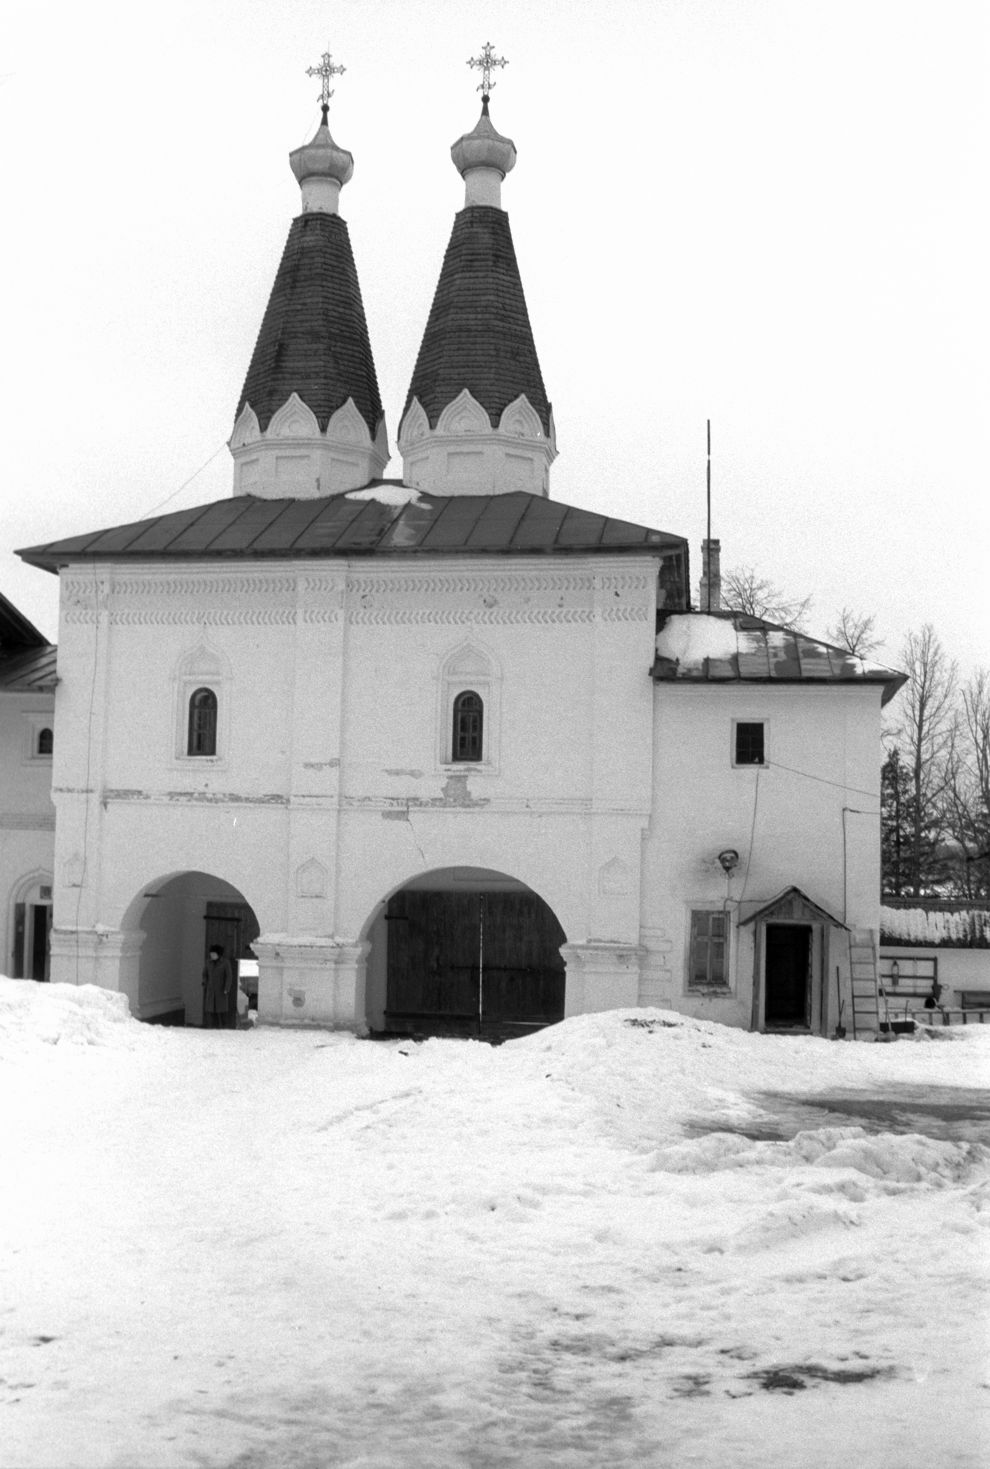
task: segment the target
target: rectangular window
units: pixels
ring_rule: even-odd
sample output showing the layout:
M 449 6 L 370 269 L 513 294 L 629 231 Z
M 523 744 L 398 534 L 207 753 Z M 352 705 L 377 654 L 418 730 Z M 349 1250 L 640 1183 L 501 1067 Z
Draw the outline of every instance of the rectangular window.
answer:
M 690 943 L 688 978 L 688 990 L 728 989 L 729 985 L 728 972 L 728 951 L 727 918 L 723 910 L 691 910 Z
M 766 760 L 765 724 L 763 721 L 754 722 L 734 721 L 734 753 L 733 764 L 739 766 L 765 765 Z

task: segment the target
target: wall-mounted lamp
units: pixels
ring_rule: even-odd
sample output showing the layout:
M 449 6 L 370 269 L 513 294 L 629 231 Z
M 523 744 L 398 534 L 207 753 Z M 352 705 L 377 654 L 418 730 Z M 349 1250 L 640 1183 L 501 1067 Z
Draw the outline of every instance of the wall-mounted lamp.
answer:
M 728 877 L 739 864 L 739 853 L 734 849 L 724 849 L 718 855 L 718 861 Z

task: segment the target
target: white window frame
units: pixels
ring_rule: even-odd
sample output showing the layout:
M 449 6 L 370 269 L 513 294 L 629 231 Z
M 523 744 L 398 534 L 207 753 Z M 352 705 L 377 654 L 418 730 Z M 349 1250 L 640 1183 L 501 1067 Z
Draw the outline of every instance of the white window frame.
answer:
M 499 773 L 501 698 L 501 676 L 497 662 L 487 649 L 473 641 L 459 644 L 443 660 L 437 672 L 437 702 L 435 748 L 436 771 L 442 775 L 491 775 Z M 482 758 L 478 761 L 454 761 L 453 756 L 454 704 L 457 696 L 472 691 L 481 699 L 483 707 L 482 736 Z
M 229 730 L 229 709 L 231 682 L 226 660 L 213 651 L 201 646 L 179 660 L 173 676 L 173 705 L 172 764 L 176 769 L 225 768 L 227 764 L 227 746 Z M 191 696 L 203 687 L 212 690 L 217 701 L 216 753 L 211 756 L 188 753 L 189 713 Z
M 766 769 L 770 764 L 770 721 L 762 716 L 732 718 L 731 725 L 730 762 L 733 769 L 754 770 Z M 736 759 L 737 743 L 737 730 L 740 725 L 758 725 L 762 725 L 764 733 L 763 737 L 764 743 L 763 758 L 762 762 L 741 762 Z
M 686 909 L 687 916 L 685 938 L 684 961 L 684 995 L 728 996 L 734 992 L 732 980 L 732 913 L 724 904 L 719 902 L 696 902 L 688 905 Z M 698 913 L 721 916 L 725 924 L 724 941 L 724 981 L 696 984 L 692 982 L 693 960 L 694 916 Z
M 41 732 L 45 729 L 52 729 L 54 745 L 55 724 L 53 711 L 42 712 L 26 711 L 24 715 L 25 728 L 23 763 L 46 765 L 52 765 L 53 753 L 39 753 L 38 744 Z

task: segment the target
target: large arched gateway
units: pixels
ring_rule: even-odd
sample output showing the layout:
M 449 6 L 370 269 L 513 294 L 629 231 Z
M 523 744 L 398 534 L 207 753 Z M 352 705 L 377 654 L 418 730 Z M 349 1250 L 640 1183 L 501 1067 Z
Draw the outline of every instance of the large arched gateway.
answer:
M 523 1034 L 564 1018 L 565 965 L 560 950 L 567 937 L 551 909 L 532 889 L 505 874 L 480 868 L 456 867 L 426 873 L 404 885 L 383 902 L 370 924 L 366 998 L 369 1028 L 376 1033 L 502 1037 Z

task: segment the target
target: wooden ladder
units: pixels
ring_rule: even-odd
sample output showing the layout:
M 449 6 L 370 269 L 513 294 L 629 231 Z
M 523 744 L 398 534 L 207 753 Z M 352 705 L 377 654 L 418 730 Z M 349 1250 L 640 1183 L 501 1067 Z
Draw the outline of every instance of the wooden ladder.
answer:
M 880 1021 L 880 999 L 878 983 L 876 947 L 872 930 L 853 930 L 850 934 L 850 959 L 852 1002 L 852 1031 L 854 1039 L 863 1034 L 878 1034 Z

